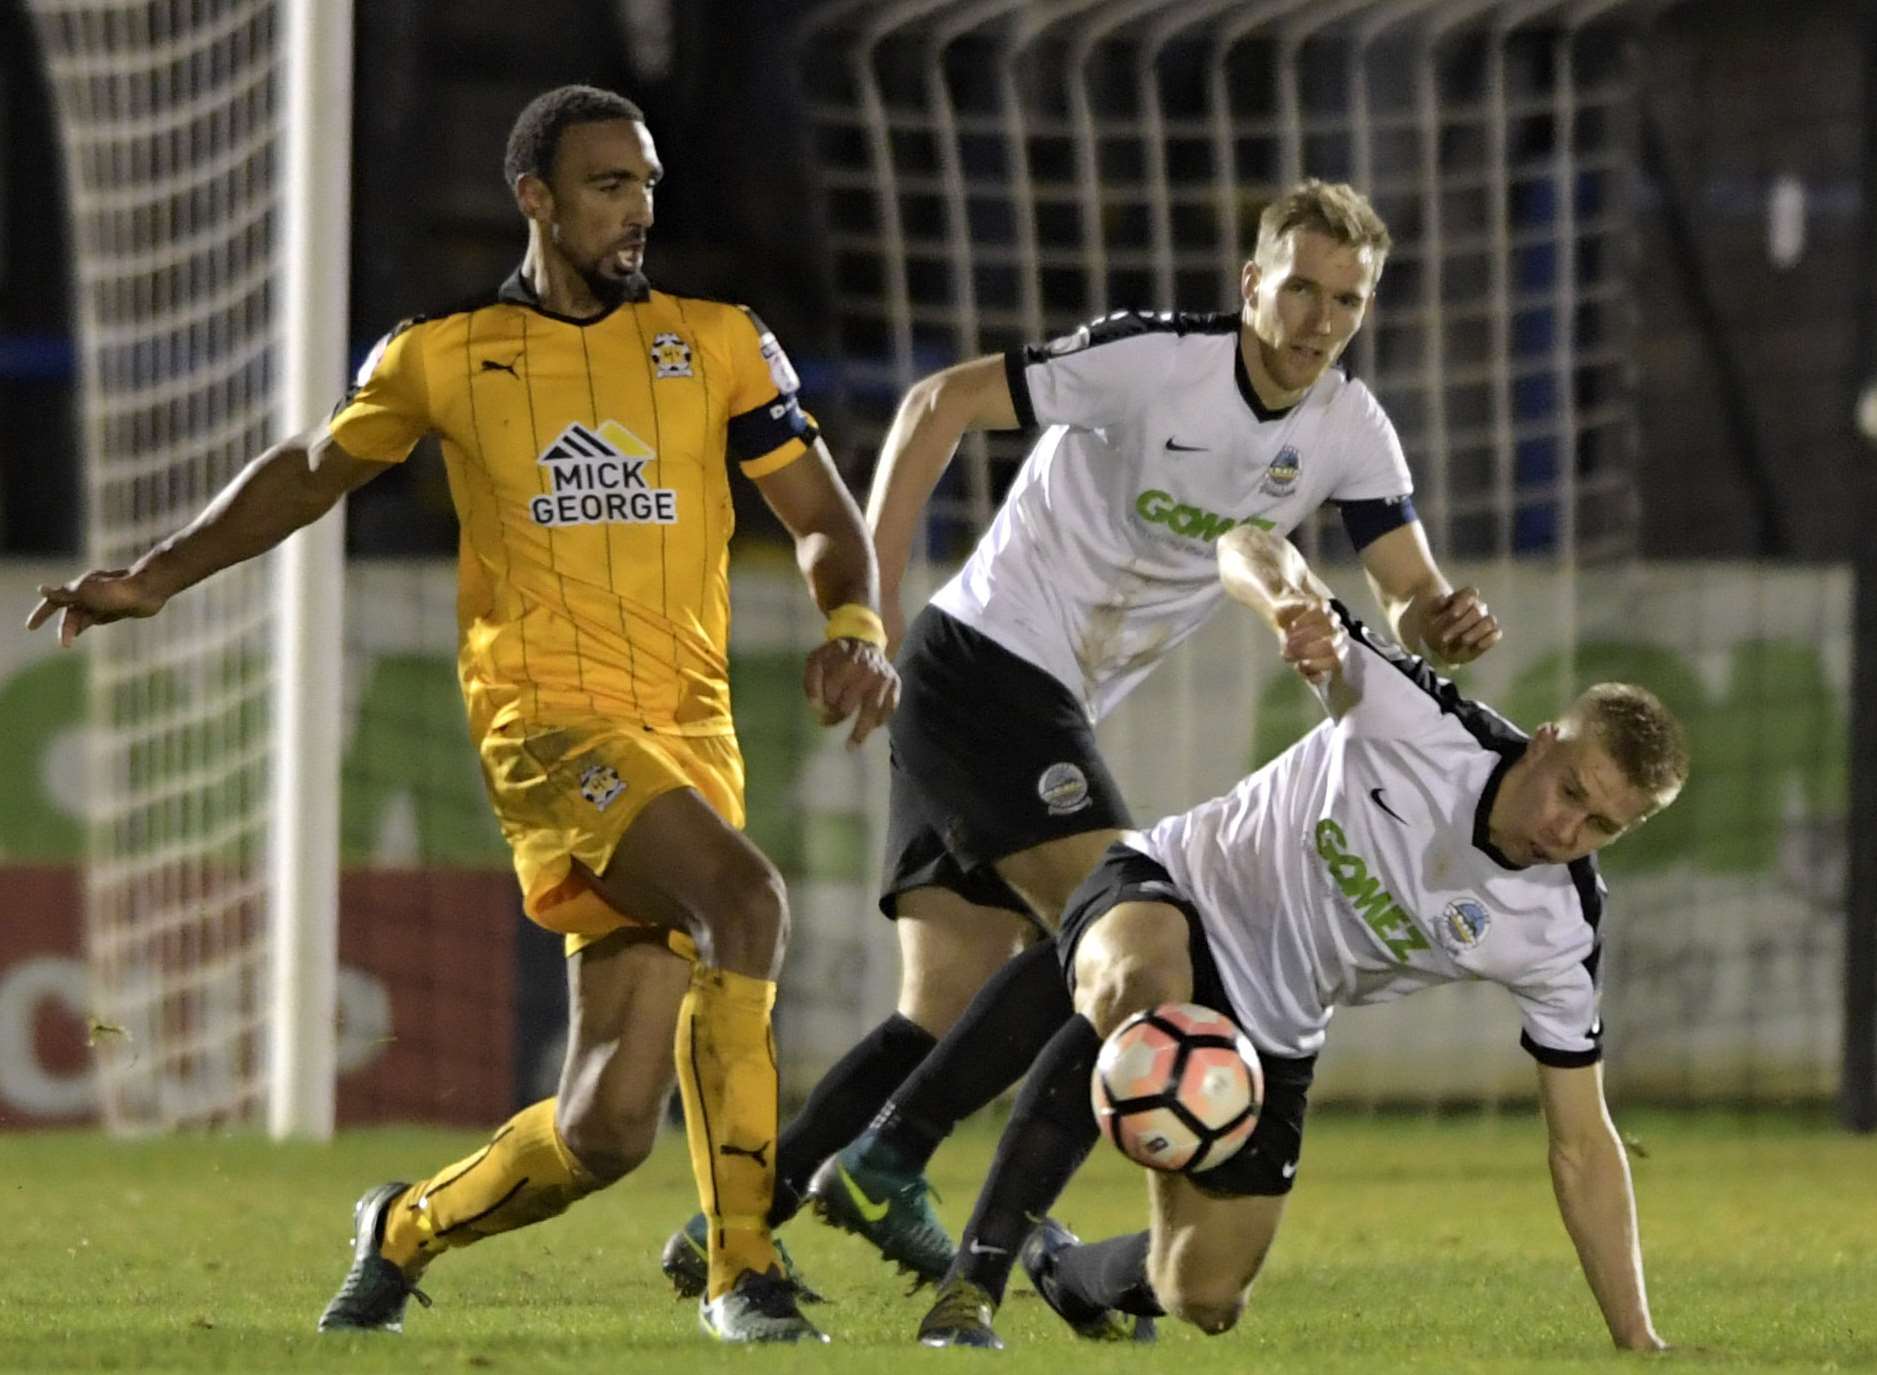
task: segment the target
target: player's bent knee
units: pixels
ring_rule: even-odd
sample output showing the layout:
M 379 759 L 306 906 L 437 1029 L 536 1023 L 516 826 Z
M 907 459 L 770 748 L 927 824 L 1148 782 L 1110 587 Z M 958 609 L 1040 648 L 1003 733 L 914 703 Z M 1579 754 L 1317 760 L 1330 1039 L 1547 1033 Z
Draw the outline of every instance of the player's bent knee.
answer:
M 765 861 L 745 868 L 720 882 L 699 918 L 706 938 L 699 943 L 708 963 L 761 977 L 772 977 L 786 947 L 789 933 L 789 912 L 784 883 L 778 871 Z
M 594 1189 L 603 1189 L 623 1178 L 643 1163 L 643 1156 L 636 1158 L 623 1154 L 617 1154 L 590 1145 L 584 1150 L 574 1148 L 570 1142 L 569 1148 L 579 1163 L 582 1171 Z
M 1237 1248 L 1206 1248 L 1189 1228 L 1170 1236 L 1158 1235 L 1148 1261 L 1148 1278 L 1162 1306 L 1171 1315 L 1213 1336 L 1231 1330 L 1241 1318 L 1256 1270 L 1255 1261 L 1247 1269 L 1242 1256 L 1230 1253 Z
M 1230 1330 L 1238 1321 L 1244 1309 L 1244 1291 L 1226 1288 L 1211 1278 L 1196 1277 L 1183 1283 L 1176 1279 L 1155 1278 L 1154 1283 L 1156 1295 L 1168 1313 L 1210 1335 L 1217 1335 Z
M 1188 995 L 1190 979 L 1152 959 L 1128 954 L 1101 969 L 1092 980 L 1079 981 L 1075 996 L 1077 1009 L 1104 1038 L 1131 1015 L 1162 1002 L 1183 1000 Z
M 1169 1312 L 1210 1336 L 1220 1335 L 1234 1328 L 1243 1312 L 1243 1301 L 1234 1300 L 1230 1303 L 1186 1303 L 1178 1305 L 1168 1305 Z
M 632 1120 L 607 1123 L 588 1117 L 556 1123 L 563 1143 L 596 1188 L 604 1188 L 634 1171 L 649 1158 L 658 1130 L 657 1117 L 642 1121 Z

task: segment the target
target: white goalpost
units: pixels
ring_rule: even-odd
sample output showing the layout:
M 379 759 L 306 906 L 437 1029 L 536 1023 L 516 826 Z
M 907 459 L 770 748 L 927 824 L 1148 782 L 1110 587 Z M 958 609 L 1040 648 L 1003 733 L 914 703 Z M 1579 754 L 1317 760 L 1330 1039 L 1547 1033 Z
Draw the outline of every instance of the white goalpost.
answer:
M 269 890 L 272 933 L 273 1037 L 271 1043 L 268 1126 L 272 1136 L 331 1136 L 335 1110 L 341 707 L 337 673 L 343 651 L 344 505 L 289 539 L 278 553 L 274 812 Z M 340 394 L 344 383 L 348 316 L 353 20 L 351 0 L 286 0 L 285 196 L 283 220 L 282 433 L 308 427 Z
M 351 0 L 30 0 L 60 127 L 72 237 L 83 421 L 86 558 L 96 566 L 124 566 L 195 514 L 254 454 L 315 420 L 342 390 L 346 342 L 351 36 Z M 227 571 L 180 597 L 159 617 L 86 637 L 89 713 L 86 795 L 89 803 L 84 925 L 99 1100 L 106 1125 L 119 1132 L 264 1121 L 276 1135 L 326 1136 L 332 1130 L 336 929 L 340 517 L 335 513 L 274 557 Z

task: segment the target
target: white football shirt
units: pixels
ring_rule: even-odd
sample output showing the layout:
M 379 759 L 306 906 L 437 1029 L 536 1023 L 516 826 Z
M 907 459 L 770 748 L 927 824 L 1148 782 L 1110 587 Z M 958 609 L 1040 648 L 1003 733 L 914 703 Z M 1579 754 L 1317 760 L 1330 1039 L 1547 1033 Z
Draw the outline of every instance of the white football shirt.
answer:
M 1597 976 L 1603 888 L 1592 858 L 1563 865 L 1514 866 L 1490 844 L 1486 824 L 1501 778 L 1526 749 L 1526 737 L 1496 713 L 1464 697 L 1420 660 L 1363 627 L 1339 603 L 1334 606 L 1350 632 L 1343 671 L 1356 702 L 1222 796 L 1124 839 L 1160 863 L 1197 906 L 1224 985 L 1254 1044 L 1276 1055 L 1316 1054 L 1335 1006 L 1387 1002 L 1427 987 L 1459 980 L 1490 980 L 1508 988 L 1520 1009 L 1525 1049 L 1543 1063 L 1568 1067 L 1594 1063 L 1601 1055 Z
M 1065 683 L 1094 721 L 1101 718 L 1175 646 L 1199 627 L 1223 597 L 1214 543 L 1225 530 L 1248 519 L 1286 535 L 1323 502 L 1399 502 L 1399 524 L 1413 518 L 1410 475 L 1396 432 L 1370 390 L 1333 367 L 1291 408 L 1274 414 L 1260 406 L 1242 364 L 1237 316 L 1120 313 L 1045 345 L 1011 351 L 1005 369 L 1020 421 L 1049 427 L 1032 448 L 993 522 L 963 569 L 933 597 L 934 605 Z

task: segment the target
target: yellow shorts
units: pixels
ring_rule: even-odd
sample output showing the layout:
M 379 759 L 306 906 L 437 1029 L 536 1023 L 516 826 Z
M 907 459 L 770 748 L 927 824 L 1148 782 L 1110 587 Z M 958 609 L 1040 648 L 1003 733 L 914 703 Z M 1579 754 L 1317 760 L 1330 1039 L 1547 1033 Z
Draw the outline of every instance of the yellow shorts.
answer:
M 539 925 L 565 935 L 568 955 L 617 930 L 635 928 L 665 940 L 676 953 L 694 959 L 695 949 L 687 934 L 660 929 L 616 909 L 582 879 L 571 863 L 577 859 L 594 873 L 603 873 L 626 831 L 653 799 L 679 788 L 695 788 L 724 820 L 740 830 L 745 823 L 744 764 L 734 735 L 687 737 L 661 734 L 597 718 L 563 718 L 510 724 L 485 736 L 479 749 L 485 781 L 500 827 L 512 850 L 528 916 Z

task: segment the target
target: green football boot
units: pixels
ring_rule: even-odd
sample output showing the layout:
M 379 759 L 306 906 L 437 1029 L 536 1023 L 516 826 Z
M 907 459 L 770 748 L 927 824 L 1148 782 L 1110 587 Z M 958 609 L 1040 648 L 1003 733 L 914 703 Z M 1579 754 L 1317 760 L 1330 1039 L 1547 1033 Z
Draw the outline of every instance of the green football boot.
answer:
M 432 1302 L 399 1268 L 380 1254 L 389 1206 L 410 1187 L 402 1182 L 392 1182 L 369 1189 L 354 1205 L 354 1260 L 341 1286 L 320 1317 L 317 1331 L 374 1331 L 401 1333 L 404 1313 L 408 1299 L 415 1296 L 425 1308 Z
M 683 1227 L 669 1238 L 661 1254 L 660 1265 L 679 1299 L 697 1298 L 705 1292 L 708 1279 L 708 1225 L 703 1213 L 695 1213 Z M 773 1240 L 786 1280 L 793 1286 L 797 1300 L 803 1303 L 822 1303 L 828 1300 L 805 1281 L 781 1239 L 776 1236 Z
M 1080 1242 L 1074 1233 L 1053 1218 L 1047 1218 L 1030 1234 L 1019 1251 L 1019 1260 L 1036 1291 L 1079 1337 L 1092 1341 L 1150 1343 L 1157 1339 L 1156 1325 L 1152 1317 L 1131 1315 L 1112 1308 L 1098 1307 L 1064 1291 L 1055 1271 L 1062 1252 Z
M 987 1349 L 1002 1349 L 1004 1344 L 990 1324 L 997 1308 L 988 1291 L 978 1284 L 962 1279 L 945 1280 L 939 1287 L 933 1305 L 921 1322 L 917 1333 L 920 1344 L 930 1347 L 965 1347 Z
M 721 1341 L 737 1343 L 779 1342 L 828 1342 L 828 1336 L 813 1325 L 800 1311 L 795 1289 L 778 1269 L 763 1274 L 746 1270 L 726 1293 L 714 1301 L 700 1299 L 699 1320 L 703 1332 Z
M 823 1164 L 809 1182 L 806 1197 L 818 1216 L 832 1225 L 863 1238 L 913 1278 L 913 1288 L 942 1280 L 957 1251 L 931 1204 L 934 1192 L 921 1173 L 907 1166 L 894 1150 L 868 1132 Z

